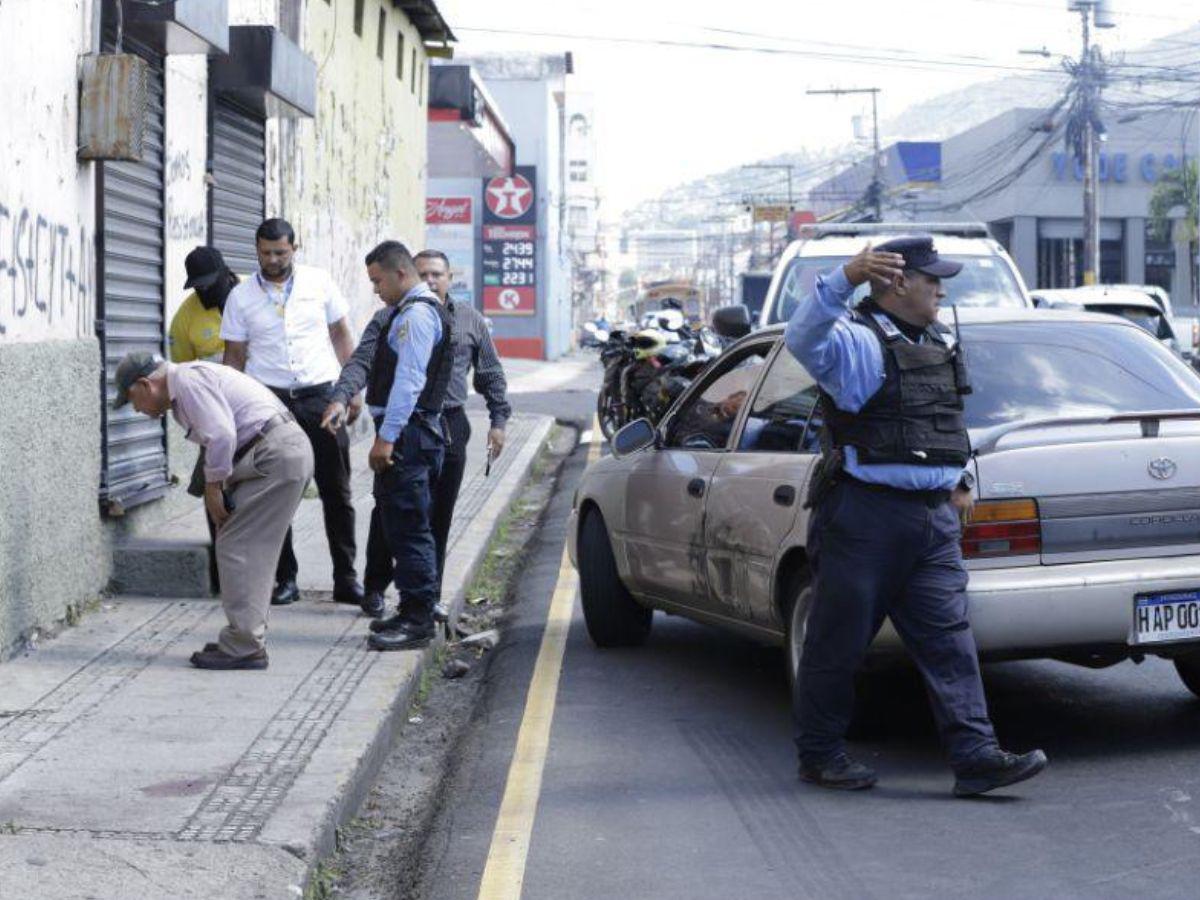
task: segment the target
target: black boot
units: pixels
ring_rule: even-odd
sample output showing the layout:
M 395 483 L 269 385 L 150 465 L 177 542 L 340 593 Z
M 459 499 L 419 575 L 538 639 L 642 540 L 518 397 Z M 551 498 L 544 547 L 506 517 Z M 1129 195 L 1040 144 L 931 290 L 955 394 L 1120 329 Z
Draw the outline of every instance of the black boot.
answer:
M 422 627 L 406 621 L 402 623 L 397 627 L 373 634 L 368 639 L 368 646 L 379 651 L 395 651 L 422 648 L 428 645 L 435 635 L 433 625 Z
M 377 620 L 381 618 L 385 610 L 385 592 L 380 590 L 366 590 L 361 605 L 361 609 L 365 615 Z
M 364 589 L 357 579 L 353 576 L 335 584 L 333 595 L 334 602 L 361 606 L 364 601 Z
M 998 788 L 1018 783 L 1033 777 L 1042 771 L 1049 762 L 1045 754 L 1041 749 L 1018 755 L 994 748 L 956 770 L 956 780 L 953 791 L 955 797 L 970 797 L 979 795 Z
M 294 579 L 288 579 L 288 580 L 277 583 L 271 597 L 271 605 L 289 605 L 300 599 L 298 587 Z
M 877 782 L 877 775 L 874 770 L 856 761 L 843 751 L 824 763 L 815 765 L 802 763 L 800 769 L 800 777 L 803 781 L 827 788 L 845 790 L 858 790 L 870 788 Z

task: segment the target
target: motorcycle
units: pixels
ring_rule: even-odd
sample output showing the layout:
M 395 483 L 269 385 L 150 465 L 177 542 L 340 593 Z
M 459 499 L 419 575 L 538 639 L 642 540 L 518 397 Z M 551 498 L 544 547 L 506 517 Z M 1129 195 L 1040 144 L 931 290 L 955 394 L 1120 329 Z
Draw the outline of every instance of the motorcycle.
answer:
M 677 399 L 698 375 L 722 350 L 720 342 L 708 328 L 694 330 L 685 323 L 659 319 L 659 327 L 646 328 L 633 335 L 614 331 L 600 354 L 605 367 L 605 375 L 597 402 L 597 413 L 602 432 L 608 440 L 624 425 L 638 418 L 646 418 L 653 423 L 660 421 Z

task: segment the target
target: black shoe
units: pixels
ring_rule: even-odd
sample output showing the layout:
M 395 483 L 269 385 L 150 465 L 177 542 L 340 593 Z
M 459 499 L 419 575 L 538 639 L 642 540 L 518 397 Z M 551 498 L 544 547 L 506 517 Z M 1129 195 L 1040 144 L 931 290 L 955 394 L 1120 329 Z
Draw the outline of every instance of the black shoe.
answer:
M 877 781 L 877 775 L 874 770 L 856 761 L 843 751 L 824 764 L 814 765 L 801 763 L 800 777 L 803 781 L 827 788 L 845 790 L 860 790 L 872 787 Z
M 402 627 L 405 621 L 398 611 L 396 614 L 385 619 L 377 619 L 369 623 L 369 629 L 372 633 L 376 634 L 396 629 Z
M 333 593 L 333 600 L 337 603 L 361 606 L 364 601 L 364 589 L 355 577 L 335 585 Z
M 953 791 L 955 797 L 968 797 L 980 795 L 998 788 L 1018 783 L 1033 777 L 1042 771 L 1048 763 L 1045 753 L 1039 749 L 1020 755 L 1007 752 L 997 748 L 984 754 L 956 771 L 956 780 Z
M 364 594 L 361 604 L 361 608 L 364 614 L 376 620 L 381 619 L 385 610 L 385 596 L 383 591 L 368 590 Z
M 271 605 L 279 605 L 277 606 L 289 605 L 300 599 L 300 595 L 297 584 L 293 578 L 276 584 L 271 597 Z
M 245 669 L 262 670 L 268 668 L 268 657 L 265 649 L 257 651 L 247 656 L 237 657 L 226 654 L 218 648 L 210 650 L 211 643 L 202 650 L 193 653 L 190 659 L 191 664 L 198 668 L 216 670 L 236 670 Z
M 449 619 L 449 611 L 441 602 L 434 605 L 432 613 L 433 619 L 435 623 L 442 624 L 447 623 Z
M 368 639 L 368 647 L 380 651 L 395 651 L 422 648 L 428 645 L 434 637 L 434 631 L 433 627 L 423 628 L 409 623 L 405 623 L 399 627 L 373 634 Z

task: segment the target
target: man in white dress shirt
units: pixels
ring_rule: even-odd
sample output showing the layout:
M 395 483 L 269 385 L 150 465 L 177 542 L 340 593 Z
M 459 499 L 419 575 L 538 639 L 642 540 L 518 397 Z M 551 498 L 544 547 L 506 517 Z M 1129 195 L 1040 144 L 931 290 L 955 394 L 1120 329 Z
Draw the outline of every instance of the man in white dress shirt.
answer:
M 255 235 L 260 270 L 233 289 L 227 300 L 221 326 L 225 364 L 243 371 L 271 389 L 293 415 L 311 441 L 315 464 L 315 480 L 322 503 L 333 568 L 334 600 L 359 605 L 364 594 L 354 569 L 356 553 L 354 511 L 351 500 L 349 442 L 345 426 L 332 433 L 320 427 L 320 421 L 342 367 L 355 350 L 347 317 L 348 305 L 328 273 L 318 268 L 294 264 L 295 236 L 292 226 L 282 218 L 264 220 Z M 296 581 L 298 566 L 289 529 L 280 555 L 271 602 L 277 606 L 292 603 L 299 597 Z M 352 424 L 362 410 L 361 399 L 350 405 L 346 424 Z

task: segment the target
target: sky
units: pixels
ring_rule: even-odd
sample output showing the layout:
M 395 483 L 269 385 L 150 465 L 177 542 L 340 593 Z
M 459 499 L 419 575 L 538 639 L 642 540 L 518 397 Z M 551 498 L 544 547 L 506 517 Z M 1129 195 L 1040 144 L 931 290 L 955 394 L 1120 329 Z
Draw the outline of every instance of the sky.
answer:
M 1062 55 L 1079 55 L 1080 16 L 1067 10 L 1067 0 L 837 0 L 735 0 L 506 0 L 437 0 L 464 52 L 524 51 L 574 54 L 576 88 L 594 93 L 596 105 L 597 169 L 605 219 L 684 181 L 785 152 L 841 145 L 853 139 L 851 117 L 870 112 L 869 98 L 806 96 L 808 89 L 880 87 L 880 120 L 885 122 L 913 103 L 1018 70 L 1056 68 Z M 1105 51 L 1132 49 L 1195 24 L 1200 14 L 1184 12 L 1194 0 L 1115 0 L 1118 27 L 1097 33 Z M 1049 59 L 1019 53 L 1044 47 L 1055 55 Z M 729 50 L 676 44 L 714 44 L 754 50 Z

